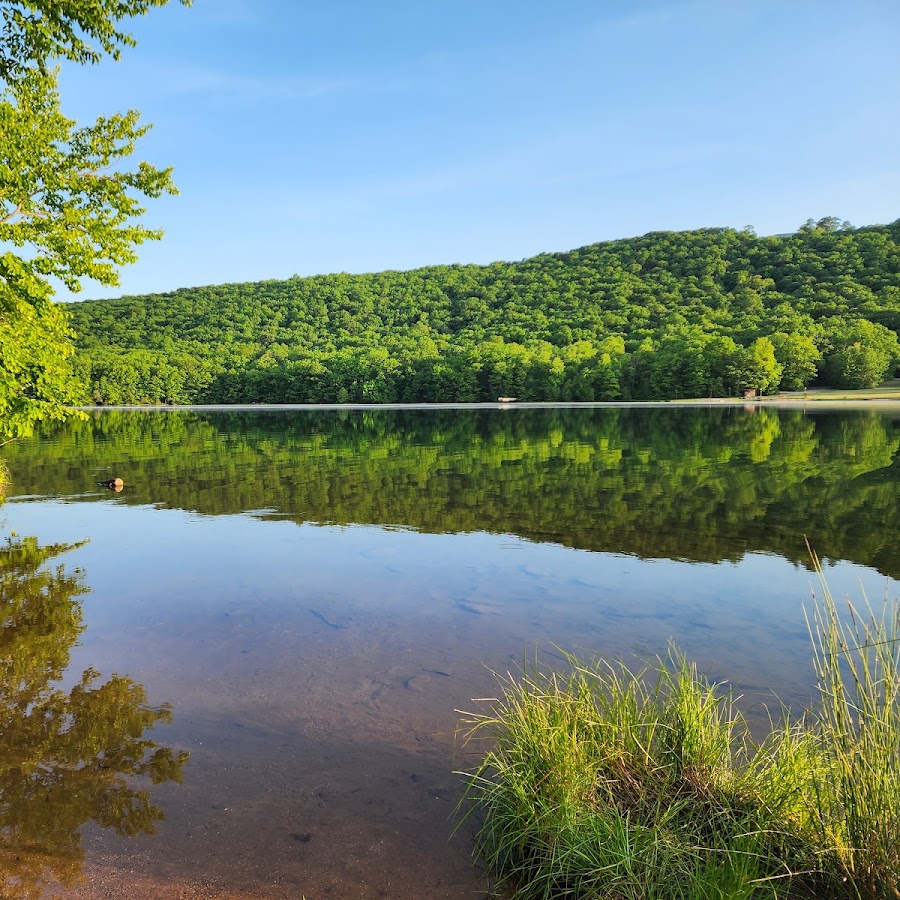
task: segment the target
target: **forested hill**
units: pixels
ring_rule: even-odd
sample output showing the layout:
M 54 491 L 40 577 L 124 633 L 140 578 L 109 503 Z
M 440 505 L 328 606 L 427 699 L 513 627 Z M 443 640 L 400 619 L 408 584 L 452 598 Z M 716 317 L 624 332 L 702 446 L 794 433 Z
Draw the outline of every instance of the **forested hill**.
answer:
M 76 371 L 88 383 L 89 399 L 99 403 L 479 401 L 505 396 L 536 400 L 657 399 L 799 389 L 814 383 L 845 387 L 870 386 L 896 373 L 900 364 L 900 224 L 855 228 L 831 218 L 805 224 L 796 234 L 763 238 L 729 229 L 655 233 L 511 263 L 442 266 L 365 275 L 335 275 L 178 290 L 168 294 L 82 302 L 69 307 L 77 338 Z

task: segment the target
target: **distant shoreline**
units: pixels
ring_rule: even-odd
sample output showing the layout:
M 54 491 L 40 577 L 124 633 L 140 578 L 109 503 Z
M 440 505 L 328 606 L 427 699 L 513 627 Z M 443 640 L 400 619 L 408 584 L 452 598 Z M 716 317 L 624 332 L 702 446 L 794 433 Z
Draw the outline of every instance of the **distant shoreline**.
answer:
M 539 402 L 535 401 L 461 403 L 391 403 L 370 404 L 358 403 L 334 404 L 228 404 L 85 406 L 76 406 L 71 409 L 87 412 L 108 410 L 129 411 L 198 411 L 221 412 L 278 411 L 358 411 L 391 410 L 513 409 L 610 408 L 623 408 L 744 407 L 750 409 L 765 407 L 789 409 L 867 408 L 900 409 L 900 392 L 896 398 L 884 397 L 861 398 L 802 396 L 774 396 L 749 399 L 725 398 L 711 398 L 657 401 L 594 401 L 590 402 L 558 401 Z

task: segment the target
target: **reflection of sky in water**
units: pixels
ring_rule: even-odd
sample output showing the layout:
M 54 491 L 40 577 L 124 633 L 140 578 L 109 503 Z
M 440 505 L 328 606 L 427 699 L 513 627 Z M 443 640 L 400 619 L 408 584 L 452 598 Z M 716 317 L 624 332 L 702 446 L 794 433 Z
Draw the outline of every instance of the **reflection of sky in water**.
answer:
M 557 649 L 627 658 L 633 653 L 664 654 L 671 639 L 711 677 L 734 683 L 755 728 L 761 728 L 773 694 L 799 708 L 815 695 L 802 604 L 809 599 L 813 574 L 772 555 L 750 554 L 739 563 L 695 564 L 579 550 L 486 533 L 432 534 L 367 526 L 325 527 L 239 515 L 212 516 L 124 503 L 109 495 L 101 501 L 11 500 L 0 509 L 2 531 L 36 536 L 41 543 L 91 541 L 56 560 L 67 568 L 82 567 L 92 593 L 82 598 L 86 629 L 72 652 L 69 685 L 88 667 L 129 676 L 146 688 L 149 704 L 171 703 L 175 718 L 152 737 L 190 755 L 183 784 L 154 788 L 166 818 L 157 836 L 123 840 L 86 828 L 87 863 L 118 866 L 131 890 L 135 871 L 161 880 L 205 878 L 223 885 L 255 885 L 259 896 L 375 896 L 347 890 L 378 884 L 381 896 L 420 897 L 425 883 L 433 897 L 477 896 L 468 837 L 461 829 L 451 837 L 453 809 L 461 794 L 459 749 L 454 736 L 461 710 L 484 709 L 471 698 L 497 696 L 495 672 L 517 672 L 535 647 L 553 665 Z M 871 570 L 842 562 L 827 572 L 834 594 L 858 597 L 860 580 L 874 602 L 899 587 Z M 153 883 L 135 897 L 162 897 Z
M 92 541 L 61 560 L 84 568 L 93 594 L 85 599 L 86 632 L 73 656 L 73 669 L 93 665 L 104 671 L 119 669 L 152 683 L 162 657 L 173 670 L 190 665 L 190 657 L 208 643 L 218 648 L 202 655 L 206 671 L 234 668 L 236 654 L 263 667 L 273 666 L 287 648 L 351 647 L 356 640 L 381 634 L 424 651 L 433 645 L 435 668 L 487 666 L 506 670 L 527 646 L 553 652 L 553 647 L 623 656 L 633 652 L 664 653 L 670 638 L 714 678 L 731 680 L 754 699 L 773 689 L 785 700 L 803 703 L 812 693 L 808 640 L 802 612 L 815 576 L 776 557 L 750 554 L 739 563 L 695 564 L 580 551 L 485 533 L 437 535 L 362 526 L 326 527 L 260 520 L 249 515 L 212 517 L 115 503 L 9 502 L 1 513 L 7 528 L 48 541 Z M 898 586 L 870 570 L 842 562 L 827 571 L 833 594 L 859 599 L 861 583 L 874 603 Z
M 822 549 L 895 572 L 896 442 L 893 423 L 880 419 L 724 414 L 705 416 L 672 412 L 649 417 L 608 413 L 490 418 L 420 418 L 262 418 L 207 420 L 166 416 L 100 417 L 89 427 L 58 430 L 50 441 L 9 446 L 13 490 L 31 494 L 0 507 L 0 534 L 34 535 L 40 543 L 91 541 L 54 562 L 83 569 L 92 593 L 82 598 L 86 628 L 72 653 L 69 684 L 86 668 L 129 676 L 145 687 L 150 704 L 172 703 L 175 720 L 155 737 L 191 755 L 183 785 L 161 786 L 156 795 L 167 816 L 158 836 L 119 847 L 107 833 L 88 846 L 89 854 L 111 853 L 123 871 L 212 876 L 224 885 L 255 885 L 264 896 L 348 896 L 347 886 L 376 885 L 384 896 L 419 897 L 428 878 L 438 898 L 471 895 L 475 889 L 466 834 L 449 837 L 451 812 L 461 793 L 454 730 L 473 698 L 497 696 L 494 672 L 517 672 L 537 647 L 545 661 L 556 663 L 557 648 L 612 657 L 665 654 L 671 640 L 711 678 L 733 682 L 757 724 L 773 692 L 796 708 L 815 698 L 804 612 L 815 577 L 779 556 L 753 552 L 737 562 L 691 564 L 666 557 L 717 559 L 751 546 L 790 554 L 821 527 Z M 859 600 L 861 581 L 874 605 L 900 590 L 873 569 L 841 562 L 827 570 L 833 594 Z M 746 447 L 782 435 L 781 443 L 761 467 L 746 458 Z M 296 525 L 304 520 L 411 523 L 422 528 Z M 99 490 L 92 482 L 121 472 L 128 483 L 120 496 Z M 598 551 L 577 550 L 490 530 L 543 536 Z M 606 435 L 621 446 L 621 465 L 611 465 Z M 612 551 L 622 548 L 660 555 L 650 561 Z

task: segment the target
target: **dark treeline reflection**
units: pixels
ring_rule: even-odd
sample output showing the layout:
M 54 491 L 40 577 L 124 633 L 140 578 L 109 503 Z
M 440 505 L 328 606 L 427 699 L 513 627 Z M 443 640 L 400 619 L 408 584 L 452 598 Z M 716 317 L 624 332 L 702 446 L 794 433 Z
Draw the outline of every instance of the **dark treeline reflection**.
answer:
M 893 577 L 900 575 L 900 461 L 900 418 L 873 411 L 805 414 L 800 410 L 726 408 L 604 409 L 417 410 L 97 413 L 87 421 L 46 430 L 43 440 L 7 447 L 15 495 L 68 495 L 97 490 L 95 481 L 118 474 L 127 484 L 117 502 L 172 506 L 212 515 L 245 512 L 312 523 L 368 523 L 442 532 L 485 530 L 587 549 L 698 561 L 738 560 L 746 551 L 768 551 L 805 564 L 804 533 L 823 557 L 863 563 Z
M 104 681 L 94 669 L 86 670 L 71 690 L 59 684 L 69 663 L 70 652 L 83 628 L 80 596 L 88 592 L 79 569 L 71 572 L 47 563 L 77 545 L 39 545 L 35 538 L 13 538 L 0 545 L 0 897 L 37 899 L 53 881 L 69 886 L 79 879 L 84 858 L 80 828 L 91 820 L 124 836 L 152 833 L 163 812 L 151 803 L 148 785 L 179 779 L 188 755 L 158 746 L 142 735 L 158 722 L 171 720 L 169 707 L 148 707 L 143 686 L 116 674 Z

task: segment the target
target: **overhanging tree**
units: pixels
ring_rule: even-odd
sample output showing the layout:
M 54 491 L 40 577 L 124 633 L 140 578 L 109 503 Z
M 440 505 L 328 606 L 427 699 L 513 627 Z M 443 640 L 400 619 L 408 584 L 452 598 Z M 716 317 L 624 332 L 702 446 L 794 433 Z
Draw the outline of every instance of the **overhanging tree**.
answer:
M 105 53 L 118 58 L 122 46 L 135 46 L 133 37 L 118 27 L 121 20 L 143 14 L 152 7 L 164 6 L 169 0 L 3 0 L 0 15 L 3 25 L 0 41 L 0 78 L 9 83 L 14 82 L 34 66 L 45 68 L 48 59 L 65 58 L 82 64 L 98 62 Z M 180 0 L 185 5 L 190 5 L 191 0 Z
M 135 110 L 97 119 L 92 125 L 80 126 L 61 112 L 56 70 L 47 67 L 52 60 L 62 58 L 81 63 L 97 62 L 105 53 L 117 57 L 121 48 L 135 42 L 118 24 L 124 19 L 165 4 L 166 0 L 23 0 L 2 3 L 0 45 L 0 236 L 0 437 L 28 435 L 38 419 L 64 417 L 67 404 L 81 397 L 69 367 L 72 336 L 63 310 L 52 303 L 54 277 L 76 292 L 85 276 L 105 285 L 118 284 L 117 267 L 136 260 L 135 248 L 145 240 L 158 239 L 162 232 L 141 226 L 142 199 L 176 192 L 169 169 L 159 169 L 143 161 L 130 170 L 122 167 L 146 129 Z

